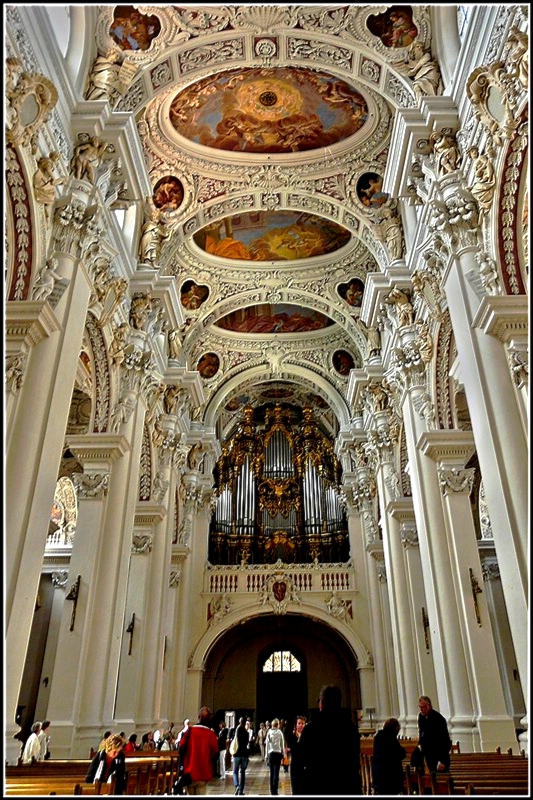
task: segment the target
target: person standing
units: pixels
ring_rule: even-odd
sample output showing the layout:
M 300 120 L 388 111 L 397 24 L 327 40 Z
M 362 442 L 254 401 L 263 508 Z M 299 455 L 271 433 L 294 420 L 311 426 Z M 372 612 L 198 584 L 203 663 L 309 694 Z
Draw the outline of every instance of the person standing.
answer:
M 22 764 L 30 764 L 40 760 L 41 747 L 41 743 L 39 739 L 39 734 L 41 730 L 41 721 L 33 723 L 31 730 L 31 733 L 24 747 L 22 757 Z
M 240 717 L 234 736 L 237 741 L 237 748 L 233 755 L 233 781 L 235 789 L 235 795 L 244 795 L 246 769 L 249 761 L 249 733 L 246 727 L 246 721 L 244 717 Z
M 421 751 L 429 772 L 441 771 L 446 772 L 450 770 L 450 754 L 452 744 L 445 717 L 432 707 L 431 699 L 427 696 L 420 696 L 418 705 L 419 709 L 418 722 L 419 738 L 418 747 Z
M 360 772 L 360 737 L 357 725 L 343 713 L 341 706 L 341 689 L 333 685 L 326 685 L 321 688 L 319 696 L 319 713 L 303 728 L 299 744 L 301 749 L 305 794 L 326 795 L 359 795 L 363 792 Z
M 260 755 L 262 760 L 266 759 L 265 758 L 265 739 L 267 731 L 265 723 L 261 722 L 259 726 L 258 734 L 257 739 L 260 750 Z
M 303 782 L 304 781 L 303 770 L 300 746 L 299 745 L 301 734 L 306 724 L 306 716 L 296 716 L 295 725 L 293 730 L 286 738 L 286 751 L 290 758 L 290 776 L 292 795 L 300 795 L 305 794 Z
M 183 761 L 183 776 L 187 794 L 207 794 L 207 783 L 212 780 L 214 772 L 213 767 L 215 759 L 218 755 L 218 739 L 213 729 L 208 726 L 212 715 L 210 710 L 206 705 L 200 709 L 198 716 L 198 723 L 188 728 L 181 737 L 179 747 L 180 757 Z
M 219 724 L 218 744 L 219 752 L 219 777 L 224 779 L 225 775 L 226 745 L 226 743 L 228 736 L 228 729 L 224 720 L 222 720 Z
M 125 794 L 126 786 L 126 776 L 125 757 L 123 749 L 124 744 L 124 740 L 119 734 L 112 734 L 105 741 L 104 749 L 98 751 L 94 757 L 89 767 L 85 780 L 86 783 L 93 783 L 98 780 L 103 783 L 108 782 L 114 775 L 115 779 L 115 789 L 114 794 L 119 795 Z
M 270 773 L 270 794 L 274 795 L 278 794 L 280 767 L 283 756 L 285 744 L 283 734 L 279 727 L 279 720 L 276 718 L 272 720 L 272 725 L 267 734 L 265 739 L 266 751 L 266 758 Z
M 46 760 L 50 759 L 50 752 L 49 748 L 50 736 L 47 734 L 51 724 L 49 720 L 44 720 L 41 725 L 41 729 L 38 735 L 39 740 L 40 744 L 40 753 L 39 760 Z
M 401 726 L 396 718 L 390 718 L 385 721 L 382 729 L 377 732 L 374 738 L 373 747 L 372 774 L 373 793 L 377 795 L 395 795 L 402 794 L 404 790 L 404 772 L 402 762 L 406 755 L 406 749 L 398 742 L 398 734 Z

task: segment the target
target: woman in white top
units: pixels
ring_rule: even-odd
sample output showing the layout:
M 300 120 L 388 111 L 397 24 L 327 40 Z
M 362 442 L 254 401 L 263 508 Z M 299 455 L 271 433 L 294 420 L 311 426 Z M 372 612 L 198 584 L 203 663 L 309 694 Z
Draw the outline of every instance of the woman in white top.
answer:
M 23 750 L 22 761 L 25 765 L 40 760 L 41 744 L 38 735 L 41 729 L 41 722 L 35 722 L 32 726 L 30 735 Z
M 266 754 L 266 758 L 270 771 L 270 795 L 277 795 L 278 791 L 280 767 L 283 756 L 285 743 L 283 734 L 279 727 L 279 721 L 277 718 L 272 721 L 272 727 L 269 729 L 265 739 Z

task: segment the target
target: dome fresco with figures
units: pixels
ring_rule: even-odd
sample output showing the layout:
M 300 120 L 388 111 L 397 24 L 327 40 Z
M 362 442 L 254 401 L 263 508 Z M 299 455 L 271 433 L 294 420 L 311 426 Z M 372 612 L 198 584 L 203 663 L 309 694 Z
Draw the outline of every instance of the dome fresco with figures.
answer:
M 300 68 L 249 68 L 229 71 L 202 79 L 182 90 L 173 98 L 169 110 L 170 122 L 180 135 L 198 144 L 217 149 L 255 153 L 289 153 L 326 147 L 353 135 L 364 126 L 369 114 L 368 104 L 362 94 L 342 80 L 323 72 Z
M 294 211 L 258 211 L 231 216 L 206 226 L 193 235 L 195 243 L 207 253 L 220 257 L 239 260 L 264 261 L 279 261 L 300 259 L 323 255 L 338 250 L 349 242 L 351 236 L 350 232 L 335 223 L 312 214 Z

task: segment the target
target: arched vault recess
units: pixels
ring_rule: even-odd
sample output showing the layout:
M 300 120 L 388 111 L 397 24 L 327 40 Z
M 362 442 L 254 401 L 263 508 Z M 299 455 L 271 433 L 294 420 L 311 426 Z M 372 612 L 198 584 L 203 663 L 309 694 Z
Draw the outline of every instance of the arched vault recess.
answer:
M 192 649 L 188 662 L 188 668 L 192 670 L 203 670 L 213 647 L 231 628 L 253 618 L 273 614 L 270 608 L 257 609 L 256 603 L 252 606 L 240 606 L 237 610 L 229 612 L 219 624 L 209 628 Z M 349 630 L 347 624 L 334 618 L 318 607 L 303 603 L 297 607 L 299 615 L 316 619 L 326 624 L 329 628 L 333 628 L 344 641 L 357 660 L 359 667 L 373 667 L 373 658 L 355 631 Z M 247 614 L 247 609 L 253 609 L 253 613 Z
M 270 368 L 263 365 L 253 367 L 239 372 L 231 377 L 220 386 L 210 399 L 206 407 L 204 418 L 205 429 L 215 429 L 217 413 L 224 405 L 234 392 L 241 389 L 244 381 L 259 383 L 269 381 L 274 379 L 294 382 L 312 391 L 318 386 L 328 397 L 331 408 L 335 414 L 341 429 L 349 426 L 351 414 L 346 402 L 340 393 L 325 376 L 319 375 L 302 367 L 288 363 L 282 373 L 274 376 Z

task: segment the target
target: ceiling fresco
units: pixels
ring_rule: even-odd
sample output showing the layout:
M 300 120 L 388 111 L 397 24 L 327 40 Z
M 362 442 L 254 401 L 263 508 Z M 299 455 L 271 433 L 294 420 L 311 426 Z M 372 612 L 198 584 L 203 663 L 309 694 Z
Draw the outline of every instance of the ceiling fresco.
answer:
M 289 153 L 325 147 L 350 137 L 363 127 L 368 118 L 368 106 L 362 94 L 343 81 L 326 73 L 302 68 L 246 68 L 229 71 L 205 78 L 187 87 L 176 95 L 169 108 L 170 122 L 180 135 L 200 145 L 224 150 L 254 153 Z
M 350 232 L 333 222 L 315 215 L 294 211 L 256 211 L 233 216 L 204 227 L 193 236 L 195 243 L 206 252 L 220 257 L 239 260 L 266 261 L 294 260 L 323 255 L 339 249 L 348 243 L 351 237 Z
M 113 40 L 121 50 L 127 50 L 134 51 L 139 50 L 144 51 L 148 50 L 154 38 L 160 33 L 161 25 L 157 16 L 143 14 L 132 6 L 116 6 L 114 11 L 113 20 L 109 32 Z
M 224 329 L 240 333 L 268 334 L 297 333 L 323 329 L 334 324 L 328 317 L 314 310 L 287 304 L 260 304 L 233 311 L 220 319 L 215 324 Z

